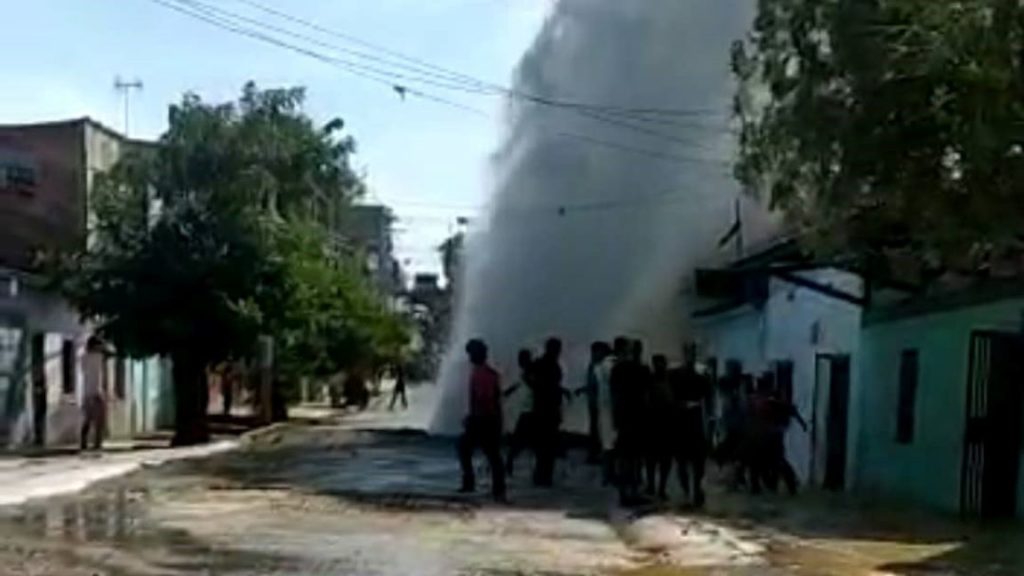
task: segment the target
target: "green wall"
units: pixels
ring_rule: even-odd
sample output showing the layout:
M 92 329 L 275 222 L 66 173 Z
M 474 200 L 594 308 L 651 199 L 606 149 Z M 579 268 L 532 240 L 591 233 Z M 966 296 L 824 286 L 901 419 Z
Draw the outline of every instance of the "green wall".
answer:
M 961 460 L 962 454 L 969 339 L 972 331 L 982 329 L 1012 331 L 1020 330 L 1024 298 L 1012 298 L 993 303 L 943 310 L 901 319 L 866 324 L 862 333 L 859 389 L 856 395 L 853 430 L 857 430 L 856 485 L 858 489 L 917 502 L 954 512 L 959 510 Z M 920 354 L 914 437 L 910 444 L 903 445 L 895 443 L 900 352 L 915 347 Z M 1024 485 L 1022 481 L 1018 510 L 1024 512 Z

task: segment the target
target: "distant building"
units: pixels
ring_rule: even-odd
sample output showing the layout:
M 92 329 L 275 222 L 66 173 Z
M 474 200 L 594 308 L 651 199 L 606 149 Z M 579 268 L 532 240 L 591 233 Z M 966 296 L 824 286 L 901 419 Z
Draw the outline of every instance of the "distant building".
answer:
M 80 415 L 81 361 L 90 327 L 82 323 L 74 310 L 56 294 L 47 290 L 39 269 L 39 253 L 83 247 L 88 241 L 88 230 L 94 217 L 92 192 L 95 176 L 113 167 L 126 148 L 149 144 L 130 140 L 91 119 L 80 119 L 42 124 L 0 126 L 0 446 L 30 443 L 56 445 L 76 442 Z M 110 435 L 126 436 L 168 423 L 168 366 L 157 360 L 137 362 L 111 358 L 106 372 Z
M 340 232 L 365 259 L 365 267 L 375 285 L 382 295 L 395 296 L 403 289 L 403 284 L 401 268 L 395 257 L 392 234 L 393 214 L 388 207 L 380 205 L 355 205 L 346 210 L 341 217 Z

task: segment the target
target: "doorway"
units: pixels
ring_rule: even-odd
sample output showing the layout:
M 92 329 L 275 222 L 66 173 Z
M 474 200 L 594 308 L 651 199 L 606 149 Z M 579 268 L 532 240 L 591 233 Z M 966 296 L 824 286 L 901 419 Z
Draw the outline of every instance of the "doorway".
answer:
M 1019 359 L 1024 357 L 1024 335 L 987 331 L 974 331 L 970 337 L 963 455 L 961 467 L 961 512 L 966 516 L 978 516 L 988 518 L 1009 518 L 1016 515 L 1021 445 L 1022 393 L 1022 380 L 1024 369 Z
M 45 446 L 46 442 L 47 407 L 47 391 L 45 371 L 46 360 L 45 355 L 45 333 L 34 333 L 31 338 L 30 355 L 31 374 L 33 441 L 35 446 Z
M 842 491 L 846 485 L 851 369 L 851 361 L 849 355 L 833 354 L 818 354 L 815 363 L 815 382 L 812 401 L 813 411 L 811 424 L 812 458 L 812 475 L 827 490 Z

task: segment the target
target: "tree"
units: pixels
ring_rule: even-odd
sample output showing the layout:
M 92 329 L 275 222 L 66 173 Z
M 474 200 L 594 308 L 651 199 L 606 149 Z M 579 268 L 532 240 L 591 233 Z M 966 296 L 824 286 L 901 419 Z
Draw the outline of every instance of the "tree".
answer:
M 765 195 L 820 252 L 852 254 L 876 272 L 895 258 L 909 259 L 924 275 L 955 271 L 977 273 L 1020 253 L 1024 219 L 1024 133 L 1024 10 L 1016 0 L 963 0 L 952 2 L 925 0 L 761 0 L 752 35 L 734 46 L 734 71 L 740 81 L 735 108 L 741 127 L 737 177 L 752 191 Z
M 363 188 L 348 163 L 355 144 L 350 138 L 336 137 L 343 124 L 335 120 L 319 128 L 300 110 L 304 92 L 298 89 L 261 91 L 249 83 L 237 103 L 210 105 L 191 94 L 170 109 L 168 129 L 155 146 L 129 151 L 111 172 L 96 178 L 94 222 L 91 247 L 63 257 L 57 278 L 64 292 L 86 317 L 97 321 L 100 332 L 124 354 L 137 357 L 161 355 L 172 359 L 176 410 L 175 444 L 190 444 L 207 440 L 205 370 L 219 362 L 250 355 L 258 335 L 284 325 L 281 303 L 297 301 L 304 282 L 316 280 L 303 277 L 278 249 L 282 229 L 289 222 L 310 222 L 327 232 L 337 225 L 339 213 Z
M 275 227 L 274 255 L 284 268 L 285 285 L 282 298 L 276 302 L 269 329 L 278 336 L 279 349 L 278 353 L 279 375 L 292 383 L 305 376 L 324 377 L 354 367 L 373 369 L 399 360 L 408 341 L 408 327 L 402 318 L 388 310 L 383 301 L 373 290 L 368 279 L 353 259 L 331 254 L 324 248 L 329 245 L 321 228 L 301 223 L 288 223 Z

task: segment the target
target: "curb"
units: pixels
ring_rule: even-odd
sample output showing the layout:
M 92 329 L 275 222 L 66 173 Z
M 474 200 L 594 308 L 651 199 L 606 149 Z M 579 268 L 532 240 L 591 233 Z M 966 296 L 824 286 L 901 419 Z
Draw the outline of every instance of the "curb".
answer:
M 177 448 L 165 448 L 155 449 L 150 453 L 133 458 L 130 454 L 109 454 L 98 457 L 61 456 L 60 460 L 68 466 L 55 466 L 53 470 L 37 474 L 26 473 L 18 477 L 3 479 L 0 473 L 0 479 L 5 482 L 4 489 L 0 494 L 0 509 L 22 505 L 32 501 L 78 494 L 99 483 L 127 476 L 140 470 L 154 468 L 173 463 L 208 458 L 237 450 L 288 426 L 289 422 L 279 422 L 245 432 L 236 439 L 215 441 L 207 444 Z

